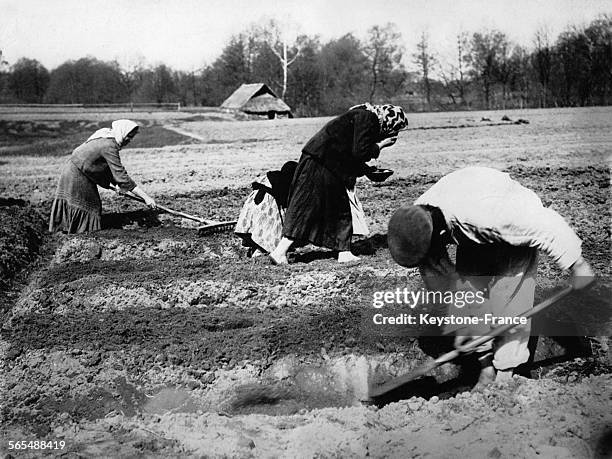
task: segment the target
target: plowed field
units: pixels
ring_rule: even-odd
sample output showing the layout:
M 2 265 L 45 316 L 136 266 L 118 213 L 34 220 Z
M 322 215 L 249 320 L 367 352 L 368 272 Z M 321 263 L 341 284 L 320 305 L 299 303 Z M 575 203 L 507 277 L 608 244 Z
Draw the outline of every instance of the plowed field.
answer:
M 583 253 L 601 277 L 595 291 L 601 296 L 610 290 L 610 160 L 612 156 L 612 108 L 410 115 L 411 125 L 394 147 L 384 150 L 378 164 L 396 171 L 389 180 L 379 185 L 360 178 L 357 189 L 370 222 L 371 237 L 354 241 L 359 264 L 339 265 L 330 252 L 307 246 L 290 255 L 290 266 L 271 266 L 265 258 L 247 259 L 239 240 L 230 232 L 199 237 L 194 222 L 143 209 L 138 204 L 102 190 L 105 230 L 81 236 L 47 235 L 45 227 L 64 155 L 45 152 L 45 143 L 17 127 L 25 123 L 48 126 L 53 138 L 61 137 L 62 125 L 75 141 L 89 124 L 17 119 L 0 134 L 0 246 L 1 276 L 0 409 L 2 452 L 19 458 L 68 453 L 68 457 L 363 457 L 604 457 L 612 446 L 610 317 L 590 317 L 591 337 L 534 340 L 534 359 L 509 383 L 471 394 L 475 374 L 465 365 L 448 364 L 377 406 L 363 405 L 369 381 L 399 375 L 450 349 L 448 339 L 370 336 L 362 331 L 362 312 L 371 306 L 371 291 L 400 283 L 415 290 L 422 286 L 417 272 L 394 265 L 386 246 L 386 224 L 394 209 L 415 199 L 444 174 L 468 165 L 485 165 L 507 171 L 565 217 L 583 240 Z M 210 219 L 235 220 L 256 176 L 299 156 L 301 147 L 327 120 L 217 121 L 192 116 L 143 121 L 155 134 L 121 152 L 128 173 L 163 205 Z M 535 301 L 543 300 L 566 281 L 567 276 L 542 256 Z M 588 297 L 576 295 L 558 305 L 555 314 L 584 318 Z M 9 441 L 65 441 L 64 450 L 33 449 L 9 451 Z M 501 122 L 504 114 L 530 123 Z

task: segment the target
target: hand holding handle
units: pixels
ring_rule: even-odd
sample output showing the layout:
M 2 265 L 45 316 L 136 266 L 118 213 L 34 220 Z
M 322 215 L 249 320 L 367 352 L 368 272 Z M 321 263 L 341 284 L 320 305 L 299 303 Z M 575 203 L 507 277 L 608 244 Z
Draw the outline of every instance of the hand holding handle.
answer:
M 581 257 L 572 265 L 571 272 L 572 276 L 571 281 L 571 285 L 575 290 L 579 290 L 584 288 L 591 284 L 595 279 L 595 275 L 590 265 Z

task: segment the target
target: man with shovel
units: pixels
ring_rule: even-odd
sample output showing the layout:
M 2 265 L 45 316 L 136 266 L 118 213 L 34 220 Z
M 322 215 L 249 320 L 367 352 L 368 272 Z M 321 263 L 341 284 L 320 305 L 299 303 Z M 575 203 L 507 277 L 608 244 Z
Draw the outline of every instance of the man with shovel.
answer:
M 515 181 L 506 173 L 486 167 L 469 167 L 446 175 L 415 201 L 415 205 L 402 207 L 393 214 L 388 226 L 388 244 L 393 260 L 405 267 L 418 267 L 428 290 L 465 290 L 486 292 L 487 301 L 482 304 L 473 304 L 469 311 L 461 311 L 461 315 L 483 318 L 486 313 L 500 317 L 515 317 L 533 307 L 537 267 L 538 251 L 542 250 L 550 256 L 562 270 L 571 270 L 573 289 L 580 289 L 592 282 L 594 274 L 590 266 L 581 256 L 581 241 L 563 218 L 555 211 L 544 207 L 536 194 Z M 529 358 L 528 342 L 530 334 L 530 322 L 517 326 L 510 332 L 480 346 L 475 351 L 481 366 L 479 386 L 510 379 L 514 369 Z M 478 324 L 451 330 L 455 332 L 455 347 L 458 349 L 473 337 L 486 335 L 494 327 L 482 320 Z M 447 244 L 457 244 L 456 266 L 450 261 L 446 248 Z M 459 311 L 452 305 L 450 313 Z

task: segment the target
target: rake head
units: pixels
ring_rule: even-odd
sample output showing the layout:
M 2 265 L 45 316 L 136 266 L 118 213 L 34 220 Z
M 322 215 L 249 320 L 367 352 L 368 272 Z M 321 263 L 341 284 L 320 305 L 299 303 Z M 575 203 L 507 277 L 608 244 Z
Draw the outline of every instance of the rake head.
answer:
M 238 221 L 225 221 L 221 222 L 217 222 L 211 223 L 198 227 L 198 236 L 205 236 L 210 234 L 227 232 L 229 231 L 233 231 L 237 222 Z

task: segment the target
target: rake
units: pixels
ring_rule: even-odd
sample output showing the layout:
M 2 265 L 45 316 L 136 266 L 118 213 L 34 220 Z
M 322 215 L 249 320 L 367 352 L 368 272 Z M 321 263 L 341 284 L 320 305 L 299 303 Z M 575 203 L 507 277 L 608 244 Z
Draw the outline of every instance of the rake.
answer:
M 202 236 L 214 233 L 219 233 L 233 230 L 237 222 L 238 221 L 222 221 L 222 222 L 211 220 L 207 220 L 200 217 L 183 212 L 175 210 L 159 204 L 156 204 L 157 209 L 169 214 L 192 220 L 204 224 L 198 227 L 198 235 Z M 146 202 L 142 198 L 131 193 L 119 192 L 120 195 L 142 203 Z

